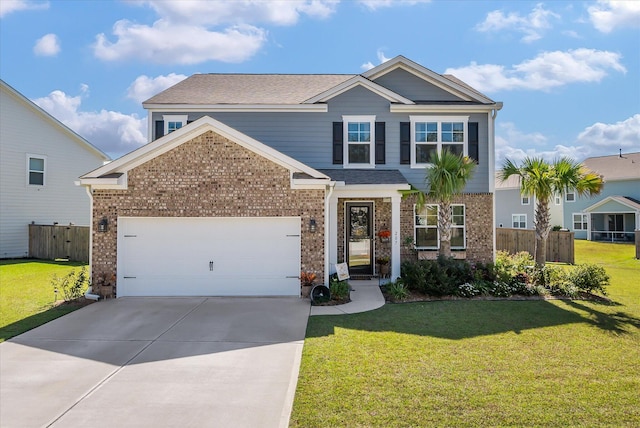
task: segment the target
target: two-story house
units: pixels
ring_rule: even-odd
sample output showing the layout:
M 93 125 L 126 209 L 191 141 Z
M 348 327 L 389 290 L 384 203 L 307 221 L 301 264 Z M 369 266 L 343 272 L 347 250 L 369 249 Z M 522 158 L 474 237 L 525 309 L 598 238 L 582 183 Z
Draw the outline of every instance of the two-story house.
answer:
M 564 203 L 564 219 L 565 225 L 575 232 L 575 238 L 601 241 L 616 242 L 624 241 L 633 242 L 634 238 L 634 231 L 640 228 L 640 152 L 606 156 L 591 157 L 584 160 L 582 164 L 587 168 L 601 175 L 604 181 L 603 189 L 599 195 L 589 198 L 570 193 L 566 195 Z
M 196 74 L 144 102 L 149 118 L 149 144 L 81 177 L 81 182 L 90 188 L 93 199 L 93 278 L 117 272 L 117 295 L 299 295 L 299 272 L 314 272 L 325 283 L 337 263 L 347 262 L 351 275 L 375 276 L 377 258 L 390 257 L 392 279 L 400 275 L 401 249 L 408 237 L 423 257 L 432 257 L 439 248 L 437 205 L 429 204 L 418 212 L 413 198 L 403 198 L 401 192 L 413 186 L 426 190 L 424 179 L 430 153 L 446 149 L 472 157 L 478 164 L 475 175 L 453 207 L 454 232 L 451 244 L 458 257 L 474 261 L 493 260 L 494 119 L 502 106 L 454 77 L 439 74 L 401 56 L 363 73 L 350 75 L 224 74 Z
M 29 252 L 29 224 L 51 224 L 89 226 L 91 216 L 90 199 L 86 190 L 74 184 L 79 175 L 110 160 L 109 156 L 67 127 L 5 82 L 0 79 L 0 258 L 26 257 Z

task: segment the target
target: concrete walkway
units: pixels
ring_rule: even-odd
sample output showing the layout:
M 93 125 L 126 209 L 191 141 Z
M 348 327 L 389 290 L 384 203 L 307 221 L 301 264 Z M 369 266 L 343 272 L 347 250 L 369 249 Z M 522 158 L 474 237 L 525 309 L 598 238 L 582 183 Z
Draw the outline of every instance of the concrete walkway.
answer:
M 337 315 L 352 314 L 370 311 L 381 307 L 386 303 L 380 289 L 378 279 L 371 280 L 350 280 L 348 281 L 352 288 L 351 295 L 351 302 L 342 305 L 330 306 L 311 306 L 310 316 L 325 315 Z

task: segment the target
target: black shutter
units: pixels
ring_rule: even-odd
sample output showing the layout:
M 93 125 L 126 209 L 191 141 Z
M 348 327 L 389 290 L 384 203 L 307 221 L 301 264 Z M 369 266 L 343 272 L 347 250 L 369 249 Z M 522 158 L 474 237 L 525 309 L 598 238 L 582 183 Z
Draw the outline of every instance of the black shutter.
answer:
M 333 122 L 333 164 L 343 164 L 343 122 Z
M 472 159 L 477 163 L 479 163 L 479 143 L 478 122 L 468 122 L 468 156 Z
M 164 136 L 164 121 L 158 120 L 160 121 L 155 121 L 155 139 L 162 138 L 160 137 Z
M 411 141 L 410 122 L 400 122 L 400 164 L 411 164 Z
M 386 149 L 385 145 L 386 139 L 386 129 L 385 122 L 375 122 L 375 164 L 385 164 L 386 157 L 385 154 Z

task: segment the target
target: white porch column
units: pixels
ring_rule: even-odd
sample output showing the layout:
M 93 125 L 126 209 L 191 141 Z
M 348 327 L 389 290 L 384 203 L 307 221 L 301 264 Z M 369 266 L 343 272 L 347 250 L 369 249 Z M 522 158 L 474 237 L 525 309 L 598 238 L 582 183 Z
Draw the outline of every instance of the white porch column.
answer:
M 392 206 L 391 215 L 392 244 L 391 247 L 391 280 L 394 281 L 400 276 L 400 270 L 401 264 L 400 260 L 401 236 L 400 218 L 401 208 L 401 194 L 396 194 L 391 197 Z
M 329 278 L 330 274 L 335 272 L 335 266 L 337 263 L 337 239 L 338 241 L 337 230 L 338 227 L 337 222 L 338 218 L 337 214 L 338 200 L 338 196 L 334 193 L 332 188 L 328 198 L 328 216 L 326 216 L 326 233 L 328 233 L 328 255 L 328 259 L 325 260 L 325 275 L 324 282 L 327 287 L 329 284 Z

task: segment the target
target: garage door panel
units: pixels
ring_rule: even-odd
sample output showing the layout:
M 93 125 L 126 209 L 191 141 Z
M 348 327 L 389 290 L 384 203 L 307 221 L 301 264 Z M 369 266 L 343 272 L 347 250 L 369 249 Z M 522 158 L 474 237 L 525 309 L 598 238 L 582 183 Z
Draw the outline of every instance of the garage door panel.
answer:
M 118 295 L 159 296 L 218 295 L 222 296 L 241 295 L 299 295 L 300 247 L 300 218 L 120 218 L 118 238 Z

